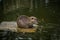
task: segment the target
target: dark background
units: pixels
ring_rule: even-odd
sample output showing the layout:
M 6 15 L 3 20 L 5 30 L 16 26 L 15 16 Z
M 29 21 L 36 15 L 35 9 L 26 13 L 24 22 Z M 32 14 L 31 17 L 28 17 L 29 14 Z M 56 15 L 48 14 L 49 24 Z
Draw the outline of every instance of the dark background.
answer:
M 59 19 L 60 15 L 60 0 L 47 0 L 47 3 L 46 0 L 25 0 L 27 1 L 23 0 L 1 0 L 0 3 L 0 18 L 1 20 L 0 21 L 15 21 L 17 17 L 23 14 L 31 16 L 29 15 L 32 15 L 38 17 L 39 19 L 43 19 L 41 18 L 45 19 L 45 21 L 49 23 L 53 23 L 60 24 L 60 17 Z M 11 15 L 12 15 L 12 16 L 11 17 Z
M 31 34 L 25 34 L 25 36 L 22 36 L 23 38 L 26 37 L 26 38 L 31 37 L 33 40 L 60 40 L 60 0 L 2 0 L 0 1 L 0 22 L 2 22 L 2 21 L 16 21 L 17 17 L 21 15 L 36 16 L 41 21 L 40 26 L 43 26 L 43 28 L 41 28 L 41 30 L 40 30 L 40 28 L 38 29 L 38 31 L 34 33 Z M 15 35 L 19 35 L 19 34 L 15 34 L 15 33 L 7 31 L 7 34 L 1 38 L 7 38 L 5 40 L 15 40 Z M 1 35 L 0 37 L 5 33 L 1 33 L 1 32 L 3 32 L 1 30 L 0 35 Z M 10 39 L 7 39 L 10 38 Z M 1 39 L 4 40 L 4 39 Z M 43 30 L 41 31 L 41 30 Z M 11 38 L 13 38 L 11 39 Z M 40 30 L 40 31 L 39 30 Z M 1 34 L 2 34 L 2 35 Z M 8 34 L 8 35 L 7 34 Z M 34 35 L 33 35 L 34 34 Z M 7 36 L 6 35 L 7 35 Z

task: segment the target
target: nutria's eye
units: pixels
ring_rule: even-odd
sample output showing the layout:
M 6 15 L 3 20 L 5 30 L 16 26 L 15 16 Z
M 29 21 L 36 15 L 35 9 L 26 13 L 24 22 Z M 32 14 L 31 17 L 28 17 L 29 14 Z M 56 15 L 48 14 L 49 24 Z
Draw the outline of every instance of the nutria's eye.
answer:
M 34 19 L 33 17 L 32 19 Z

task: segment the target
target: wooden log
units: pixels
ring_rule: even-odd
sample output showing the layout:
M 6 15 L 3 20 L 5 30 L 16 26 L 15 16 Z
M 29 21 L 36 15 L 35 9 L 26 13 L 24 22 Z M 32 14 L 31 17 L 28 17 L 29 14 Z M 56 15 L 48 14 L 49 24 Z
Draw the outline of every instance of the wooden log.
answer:
M 0 25 L 0 30 L 9 30 L 15 32 L 24 32 L 31 33 L 36 32 L 36 29 L 38 28 L 19 28 L 17 27 L 17 23 L 15 22 L 2 22 Z
M 5 21 L 1 23 L 0 26 L 0 30 L 10 30 L 14 32 L 17 32 L 17 23 L 13 21 L 8 22 L 10 21 Z
M 17 28 L 18 33 L 19 32 L 26 33 L 31 33 L 36 32 L 36 28 L 25 28 L 27 29 L 23 28 Z

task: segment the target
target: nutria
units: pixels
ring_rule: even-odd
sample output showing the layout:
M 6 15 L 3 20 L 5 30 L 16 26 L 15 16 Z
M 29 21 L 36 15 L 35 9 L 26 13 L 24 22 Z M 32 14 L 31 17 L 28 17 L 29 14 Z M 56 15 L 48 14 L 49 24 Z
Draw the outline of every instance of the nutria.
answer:
M 32 28 L 33 26 L 33 24 L 38 24 L 37 18 L 33 16 L 29 17 L 25 15 L 22 15 L 18 17 L 17 20 L 17 24 L 19 28 Z

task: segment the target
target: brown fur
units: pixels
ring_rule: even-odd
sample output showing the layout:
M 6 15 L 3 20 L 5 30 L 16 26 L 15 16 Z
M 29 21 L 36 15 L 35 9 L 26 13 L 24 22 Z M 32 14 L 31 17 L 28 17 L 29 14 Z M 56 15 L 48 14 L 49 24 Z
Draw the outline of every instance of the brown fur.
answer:
M 29 17 L 25 15 L 22 15 L 17 18 L 17 23 L 18 27 L 22 28 L 26 28 L 33 27 L 33 24 L 38 24 L 37 18 L 33 16 Z

